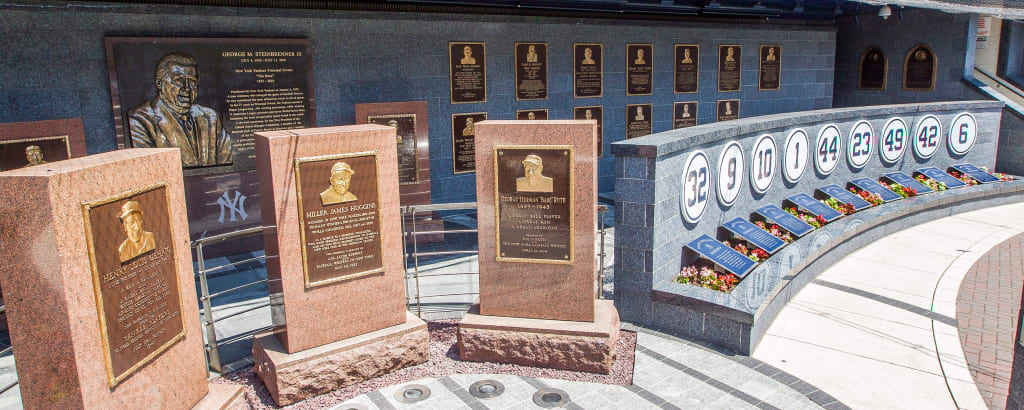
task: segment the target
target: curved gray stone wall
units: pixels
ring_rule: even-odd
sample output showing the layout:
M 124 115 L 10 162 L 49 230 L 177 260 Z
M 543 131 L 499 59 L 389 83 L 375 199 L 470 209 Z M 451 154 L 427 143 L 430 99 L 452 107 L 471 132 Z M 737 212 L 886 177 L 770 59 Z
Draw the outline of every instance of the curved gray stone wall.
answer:
M 755 209 L 770 204 L 782 206 L 785 198 L 798 193 L 813 194 L 817 188 L 834 183 L 844 187 L 851 180 L 863 177 L 875 179 L 888 172 L 901 171 L 908 174 L 921 167 L 934 166 L 945 170 L 948 165 L 966 162 L 993 168 L 1003 103 L 986 101 L 973 101 L 879 106 L 812 111 L 756 117 L 665 132 L 613 144 L 612 150 L 616 157 L 616 196 L 615 297 L 622 319 L 684 336 L 712 341 L 742 352 L 750 351 L 788 296 L 779 299 L 780 292 L 795 292 L 799 287 L 786 285 L 812 262 L 821 269 L 822 255 L 840 255 L 827 250 L 850 244 L 851 232 L 876 232 L 878 236 L 899 228 L 888 213 L 916 204 L 932 209 L 945 209 L 961 202 L 955 198 L 985 192 L 998 197 L 1002 190 L 1021 185 L 1014 183 L 955 190 L 882 205 L 838 220 L 785 247 L 751 273 L 729 294 L 672 282 L 682 265 L 683 246 L 704 233 L 714 237 L 719 225 L 738 216 L 747 220 Z M 812 146 L 820 130 L 830 125 L 838 126 L 842 147 L 838 166 L 827 176 L 816 170 L 812 159 L 799 181 L 789 182 L 777 171 L 768 190 L 762 194 L 752 188 L 749 169 L 755 141 L 764 135 L 772 135 L 780 151 L 792 129 L 804 129 Z M 868 163 L 860 170 L 849 164 L 845 153 L 853 126 L 866 120 L 878 135 L 890 118 L 902 118 L 912 134 L 917 122 L 930 114 L 938 118 L 942 128 L 939 148 L 931 158 L 919 158 L 909 146 L 901 159 L 891 164 L 881 160 L 875 140 Z M 684 163 L 695 150 L 704 152 L 710 164 L 709 201 L 699 221 L 686 222 L 680 204 Z M 744 172 L 738 197 L 731 206 L 723 205 L 716 194 L 718 161 L 722 150 L 733 141 L 739 144 L 743 154 Z M 974 147 L 964 155 L 956 155 L 947 148 L 948 129 L 955 117 L 967 111 L 976 118 L 979 132 Z

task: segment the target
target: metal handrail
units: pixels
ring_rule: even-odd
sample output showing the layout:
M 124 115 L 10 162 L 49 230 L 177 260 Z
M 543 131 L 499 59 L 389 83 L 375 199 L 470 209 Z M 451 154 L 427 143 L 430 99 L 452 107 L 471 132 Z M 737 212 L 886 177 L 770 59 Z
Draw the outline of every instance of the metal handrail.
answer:
M 266 229 L 274 228 L 277 226 L 257 226 L 240 230 L 197 239 L 190 243 L 193 248 L 200 245 L 207 245 L 241 237 L 262 233 Z

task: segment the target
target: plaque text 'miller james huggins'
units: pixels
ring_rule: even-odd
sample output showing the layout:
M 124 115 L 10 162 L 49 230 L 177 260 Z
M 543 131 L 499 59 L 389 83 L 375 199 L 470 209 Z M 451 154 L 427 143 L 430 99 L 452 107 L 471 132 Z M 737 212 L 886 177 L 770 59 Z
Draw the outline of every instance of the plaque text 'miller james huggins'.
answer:
M 302 158 L 296 158 L 296 182 L 305 286 L 310 287 L 383 272 L 379 188 L 377 152 L 354 153 Z
M 573 197 L 572 193 L 573 173 L 573 148 L 569 146 L 542 146 L 515 145 L 494 147 L 495 175 L 495 199 L 497 260 L 508 262 L 527 262 L 572 264 L 573 260 Z

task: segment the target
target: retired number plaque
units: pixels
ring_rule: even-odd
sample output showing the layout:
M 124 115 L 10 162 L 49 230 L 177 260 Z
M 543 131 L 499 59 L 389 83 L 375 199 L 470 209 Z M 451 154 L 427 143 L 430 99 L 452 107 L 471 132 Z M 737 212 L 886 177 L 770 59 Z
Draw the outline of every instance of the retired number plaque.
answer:
M 295 159 L 295 172 L 304 278 L 306 288 L 383 272 L 377 151 L 299 158 Z
M 494 147 L 495 175 L 496 260 L 500 262 L 523 262 L 569 264 L 573 262 L 573 175 L 573 147 L 561 145 L 542 146 L 520 145 Z
M 169 211 L 170 205 L 166 182 L 157 184 L 103 199 L 83 204 L 83 215 L 109 387 L 116 386 L 185 336 L 185 331 L 172 228 Z

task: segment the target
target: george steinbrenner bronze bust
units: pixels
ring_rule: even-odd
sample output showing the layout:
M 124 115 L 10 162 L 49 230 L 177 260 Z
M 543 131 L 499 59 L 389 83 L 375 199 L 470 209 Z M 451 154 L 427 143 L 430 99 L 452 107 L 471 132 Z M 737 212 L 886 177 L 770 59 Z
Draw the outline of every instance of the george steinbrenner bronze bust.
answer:
M 232 144 L 231 136 L 224 129 L 219 115 L 214 109 L 196 103 L 200 76 L 196 60 L 190 56 L 178 53 L 170 53 L 160 58 L 155 69 L 154 83 L 158 93 L 154 98 L 133 108 L 128 111 L 129 128 L 133 146 L 143 148 L 180 148 L 183 167 L 231 164 L 232 160 L 231 152 Z

